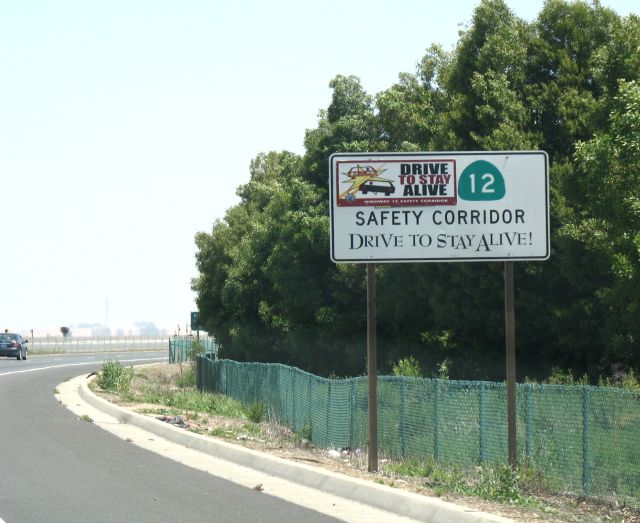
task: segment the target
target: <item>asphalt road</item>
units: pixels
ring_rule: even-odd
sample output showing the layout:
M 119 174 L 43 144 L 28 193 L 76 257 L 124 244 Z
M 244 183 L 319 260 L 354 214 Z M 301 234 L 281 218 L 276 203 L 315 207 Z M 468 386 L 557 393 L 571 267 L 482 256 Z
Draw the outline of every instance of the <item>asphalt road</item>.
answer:
M 0 358 L 0 454 L 0 517 L 7 523 L 144 522 L 286 522 L 303 521 L 307 523 L 338 521 L 330 517 L 196 470 L 126 442 L 92 424 L 80 420 L 70 411 L 59 404 L 54 395 L 55 386 L 68 378 L 100 369 L 102 361 L 117 358 L 135 365 L 167 358 L 164 352 L 148 353 L 64 355 L 31 357 L 26 361 Z

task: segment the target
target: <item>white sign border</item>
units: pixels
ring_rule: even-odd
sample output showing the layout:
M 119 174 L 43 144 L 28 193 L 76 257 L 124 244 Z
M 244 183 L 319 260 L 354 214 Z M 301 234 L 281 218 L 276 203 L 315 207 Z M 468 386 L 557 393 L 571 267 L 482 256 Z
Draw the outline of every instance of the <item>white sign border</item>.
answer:
M 329 158 L 329 204 L 330 226 L 330 256 L 332 261 L 336 263 L 406 263 L 425 262 L 429 263 L 476 262 L 523 261 L 544 261 L 550 257 L 550 215 L 549 192 L 549 163 L 548 154 L 541 150 L 527 150 L 525 151 L 445 151 L 411 152 L 342 152 L 332 154 Z M 426 159 L 434 157 L 469 156 L 480 156 L 489 158 L 493 156 L 516 156 L 541 154 L 544 158 L 544 188 L 545 196 L 544 209 L 546 238 L 545 243 L 546 248 L 544 255 L 536 256 L 526 256 L 438 257 L 408 257 L 386 258 L 369 257 L 351 258 L 336 258 L 334 241 L 335 235 L 335 196 L 335 178 L 334 167 L 336 158 L 360 158 L 374 162 L 387 158 L 400 157 L 422 157 Z

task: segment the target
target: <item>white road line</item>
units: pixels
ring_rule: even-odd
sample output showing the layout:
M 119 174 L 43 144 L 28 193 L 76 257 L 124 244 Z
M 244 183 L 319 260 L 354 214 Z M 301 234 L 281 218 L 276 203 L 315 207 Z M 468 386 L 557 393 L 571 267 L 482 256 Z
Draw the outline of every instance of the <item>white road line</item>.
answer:
M 0 376 L 32 372 L 46 370 L 55 368 L 70 367 L 91 365 L 95 365 L 97 361 L 90 361 L 88 362 L 74 363 L 55 365 L 26 369 L 12 371 L 0 373 Z M 141 361 L 158 361 L 167 360 L 167 357 L 161 357 L 159 358 L 147 358 L 127 359 L 117 360 L 124 363 L 136 362 Z

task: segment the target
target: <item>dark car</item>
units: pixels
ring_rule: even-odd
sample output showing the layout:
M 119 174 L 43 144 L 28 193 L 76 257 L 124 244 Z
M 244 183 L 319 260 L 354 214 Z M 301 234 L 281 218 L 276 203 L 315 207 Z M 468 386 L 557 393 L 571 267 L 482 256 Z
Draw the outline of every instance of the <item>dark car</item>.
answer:
M 27 356 L 28 346 L 27 348 L 28 341 L 19 334 L 6 332 L 4 333 L 0 333 L 0 356 L 16 357 L 17 360 L 26 360 Z
M 360 190 L 363 194 L 367 194 L 368 192 L 379 193 L 379 192 L 383 193 L 387 196 L 395 192 L 395 187 L 391 181 L 377 180 L 367 180 L 360 186 Z

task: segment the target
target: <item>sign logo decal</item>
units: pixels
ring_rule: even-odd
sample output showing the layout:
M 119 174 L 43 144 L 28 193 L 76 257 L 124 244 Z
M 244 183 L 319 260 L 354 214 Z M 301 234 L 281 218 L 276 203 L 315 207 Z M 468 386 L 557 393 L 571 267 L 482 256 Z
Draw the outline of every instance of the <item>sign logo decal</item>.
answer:
M 372 159 L 356 161 L 346 160 L 338 162 L 334 181 L 338 190 L 336 204 L 341 207 L 382 206 L 398 207 L 407 206 L 453 205 L 457 202 L 456 179 L 456 161 L 446 158 L 434 158 L 427 161 L 401 161 L 393 159 L 382 161 Z

